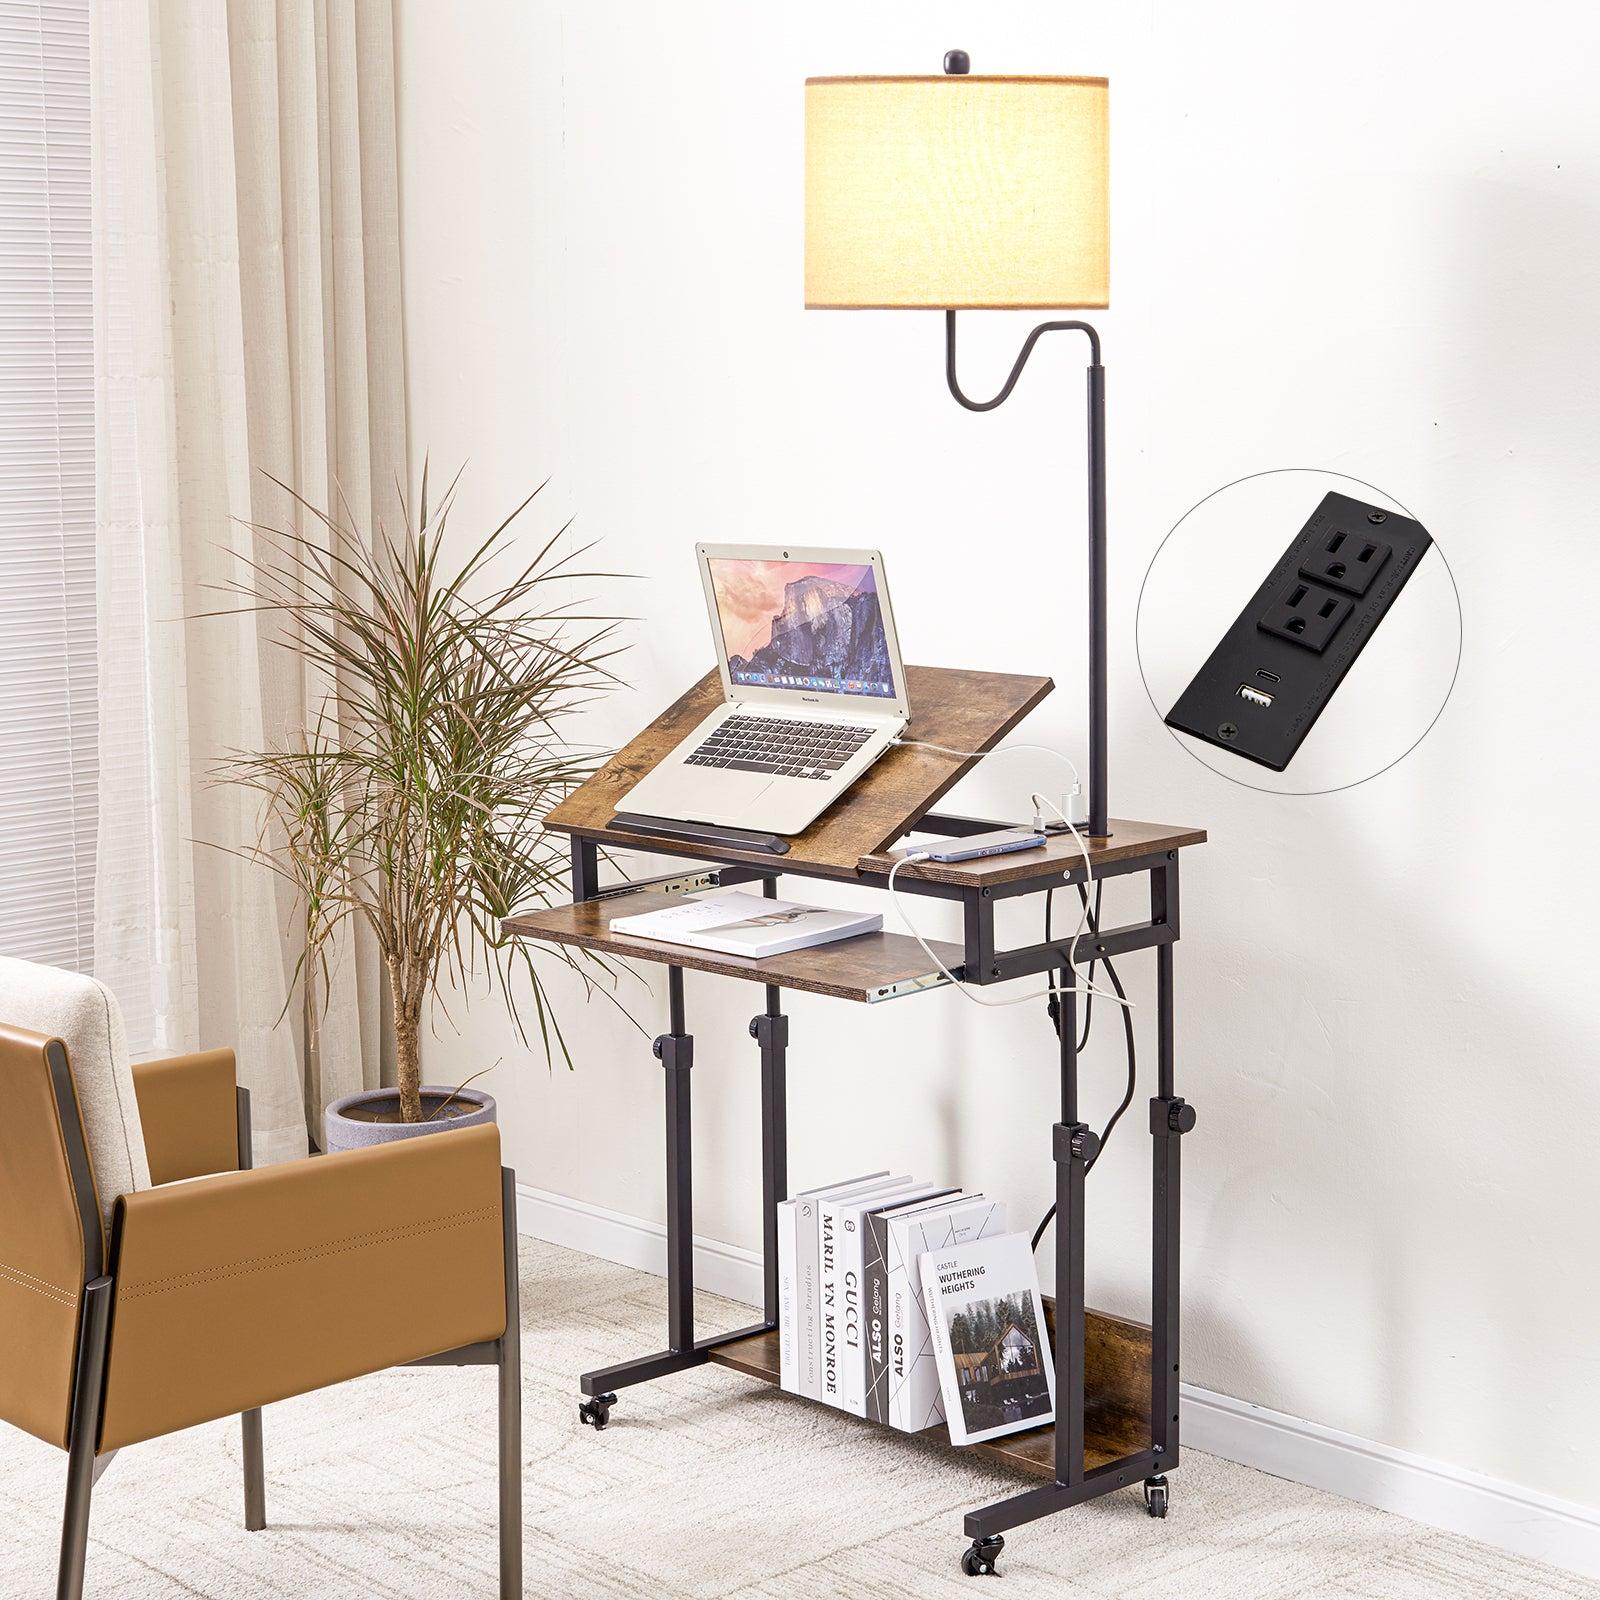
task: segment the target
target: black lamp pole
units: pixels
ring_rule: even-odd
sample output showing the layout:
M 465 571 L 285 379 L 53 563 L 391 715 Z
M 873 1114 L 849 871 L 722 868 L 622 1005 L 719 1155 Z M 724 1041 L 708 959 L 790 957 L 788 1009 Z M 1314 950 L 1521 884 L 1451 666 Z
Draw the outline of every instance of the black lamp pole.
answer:
M 1089 342 L 1090 363 L 1087 369 L 1087 430 L 1089 509 L 1089 811 L 1088 834 L 1101 838 L 1109 834 L 1107 763 L 1107 615 L 1104 377 L 1098 333 L 1089 323 L 1078 320 L 1049 320 L 1032 329 L 999 393 L 987 401 L 973 400 L 960 389 L 956 368 L 956 310 L 946 311 L 946 374 L 949 391 L 962 406 L 977 413 L 995 409 L 1010 396 L 1040 336 L 1051 331 L 1083 332 Z M 965 75 L 971 67 L 967 53 L 953 50 L 945 56 L 944 69 L 948 75 Z

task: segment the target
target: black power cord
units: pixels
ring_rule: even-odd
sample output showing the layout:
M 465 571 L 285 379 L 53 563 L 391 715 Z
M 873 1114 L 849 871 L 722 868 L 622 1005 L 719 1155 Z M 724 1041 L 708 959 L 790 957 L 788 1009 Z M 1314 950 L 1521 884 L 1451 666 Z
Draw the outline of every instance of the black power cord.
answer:
M 1058 1040 L 1060 1036 L 1061 996 L 1059 991 L 1067 987 L 1068 971 L 1062 968 L 1059 972 L 1052 970 L 1050 978 L 1051 991 L 1047 997 L 1047 1011 Z M 1077 1044 L 1077 1051 L 1082 1052 L 1087 1044 L 1092 1026 L 1094 992 L 1093 985 L 1094 973 L 1099 957 L 1091 958 L 1085 981 L 1089 989 L 1085 999 L 1083 1032 Z M 1052 922 L 1053 918 L 1053 889 L 1047 889 L 1045 900 L 1044 943 L 1053 944 Z M 1088 925 L 1093 931 L 1097 926 L 1100 912 L 1103 883 L 1096 883 L 1094 912 L 1088 916 Z M 1079 886 L 1080 899 L 1084 902 L 1087 914 L 1087 893 L 1083 886 Z
M 1125 1005 L 1119 1008 L 1123 1018 L 1128 1066 L 1125 1094 L 1100 1135 L 1099 1150 L 1086 1165 L 1086 1172 L 1090 1170 L 1103 1152 L 1112 1133 L 1132 1102 L 1135 1091 L 1137 1071 L 1135 1039 L 1131 1009 Z M 1089 931 L 1098 934 L 1102 884 L 1097 883 L 1094 909 L 1089 910 L 1087 889 L 1080 884 L 1079 893 Z M 1031 1249 L 1036 1252 L 1045 1233 L 1056 1214 L 1056 1205 L 1052 1203 L 1032 1235 Z M 1106 972 L 1118 997 L 1126 1001 L 1126 993 L 1110 958 L 1103 958 Z M 1088 1041 L 1093 993 L 1086 998 L 1084 1033 L 1078 1045 L 1080 1051 Z M 1050 1010 L 1053 1025 L 1059 1040 L 1061 1010 L 1056 997 L 1052 996 Z M 1046 891 L 1046 943 L 1051 942 L 1051 891 Z M 1090 974 L 1092 982 L 1093 966 L 1091 962 Z

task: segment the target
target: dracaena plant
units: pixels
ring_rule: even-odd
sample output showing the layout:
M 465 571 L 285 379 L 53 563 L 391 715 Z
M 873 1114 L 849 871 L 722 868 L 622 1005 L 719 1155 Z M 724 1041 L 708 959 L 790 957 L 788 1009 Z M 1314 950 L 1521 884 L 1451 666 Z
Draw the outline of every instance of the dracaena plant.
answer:
M 526 988 L 547 1059 L 571 1057 L 545 981 L 529 947 L 504 937 L 500 920 L 514 909 L 559 895 L 566 855 L 540 825 L 550 806 L 593 771 L 599 756 L 563 736 L 572 716 L 618 681 L 607 664 L 618 654 L 617 619 L 587 613 L 590 582 L 615 576 L 581 569 L 590 545 L 562 556 L 563 527 L 520 566 L 508 566 L 511 528 L 533 495 L 456 564 L 446 563 L 444 547 L 456 483 L 430 508 L 425 466 L 415 520 L 365 539 L 344 519 L 295 498 L 319 525 L 316 538 L 258 528 L 265 549 L 231 588 L 251 608 L 279 614 L 282 640 L 329 688 L 309 727 L 284 748 L 234 755 L 219 773 L 262 794 L 262 828 L 244 852 L 290 882 L 304 926 L 298 976 L 325 993 L 331 942 L 340 925 L 357 918 L 372 929 L 391 993 L 402 1120 L 421 1121 L 420 1033 L 428 997 L 483 970 L 504 997 L 523 1036 L 529 1038 L 517 991 Z M 558 947 L 538 959 L 559 961 L 612 994 L 615 976 L 605 962 Z

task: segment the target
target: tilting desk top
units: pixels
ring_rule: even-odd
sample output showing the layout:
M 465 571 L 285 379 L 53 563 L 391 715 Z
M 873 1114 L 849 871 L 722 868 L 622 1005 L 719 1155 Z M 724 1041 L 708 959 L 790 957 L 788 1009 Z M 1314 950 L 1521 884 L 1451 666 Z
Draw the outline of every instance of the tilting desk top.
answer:
M 547 815 L 545 827 L 607 846 L 762 868 L 763 872 L 883 882 L 896 861 L 889 848 L 905 840 L 925 817 L 934 830 L 943 832 L 933 807 L 977 761 L 905 745 L 890 750 L 780 855 L 633 834 L 608 828 L 625 794 L 721 703 L 720 682 L 714 671 L 700 681 Z M 1048 678 L 914 667 L 906 669 L 913 712 L 906 737 L 959 750 L 984 751 L 996 746 L 1053 688 Z M 960 863 L 913 863 L 901 869 L 895 881 L 1012 892 L 1033 881 L 1041 887 L 1071 871 L 1081 881 L 1082 852 L 1070 835 L 1053 835 L 1042 849 Z M 1114 818 L 1108 839 L 1088 841 L 1095 873 L 1205 842 L 1203 829 Z
M 891 749 L 804 832 L 793 838 L 785 856 L 717 848 L 714 859 L 804 875 L 857 878 L 862 858 L 884 850 L 907 833 L 974 764 L 974 760 L 906 746 Z M 672 751 L 722 700 L 719 676 L 711 671 L 547 816 L 545 827 L 617 846 L 706 859 L 706 847 L 607 829 L 627 791 Z M 1054 687 L 1049 678 L 914 667 L 906 668 L 912 714 L 905 737 L 967 751 L 985 751 L 1002 740 Z

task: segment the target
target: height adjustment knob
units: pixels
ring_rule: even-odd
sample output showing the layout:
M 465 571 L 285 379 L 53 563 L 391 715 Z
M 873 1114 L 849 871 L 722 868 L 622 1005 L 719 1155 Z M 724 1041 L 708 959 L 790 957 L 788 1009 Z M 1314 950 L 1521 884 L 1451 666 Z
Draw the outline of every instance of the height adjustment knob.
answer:
M 1171 1131 L 1180 1134 L 1187 1134 L 1196 1126 L 1197 1116 L 1194 1107 L 1180 1099 L 1176 1099 L 1169 1105 L 1168 1116 L 1168 1124 Z

